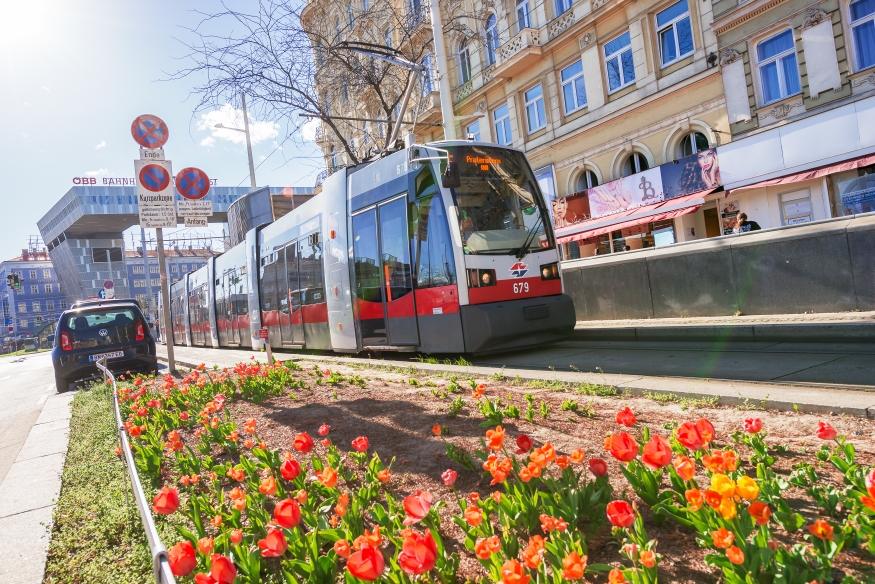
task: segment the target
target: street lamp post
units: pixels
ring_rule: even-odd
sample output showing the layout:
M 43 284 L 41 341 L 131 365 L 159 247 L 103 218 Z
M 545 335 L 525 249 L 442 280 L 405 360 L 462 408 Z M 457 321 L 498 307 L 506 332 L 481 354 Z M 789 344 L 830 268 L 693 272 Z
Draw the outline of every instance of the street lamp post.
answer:
M 255 173 L 249 128 L 247 109 L 246 108 L 245 94 L 241 93 L 241 97 L 243 112 L 244 129 L 235 128 L 226 126 L 221 123 L 215 124 L 215 128 L 230 130 L 245 133 L 246 139 L 251 186 L 252 190 L 256 190 L 256 184 Z

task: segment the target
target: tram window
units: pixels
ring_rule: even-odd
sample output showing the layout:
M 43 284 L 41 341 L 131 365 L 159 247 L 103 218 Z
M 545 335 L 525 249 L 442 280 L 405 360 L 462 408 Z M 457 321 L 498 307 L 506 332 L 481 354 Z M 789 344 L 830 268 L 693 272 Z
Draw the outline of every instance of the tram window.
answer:
M 301 292 L 299 282 L 299 274 L 297 252 L 298 244 L 294 243 L 285 248 L 287 282 L 288 289 L 291 293 L 292 301 L 292 312 L 298 311 L 301 307 Z
M 381 265 L 388 290 L 388 301 L 394 301 L 412 292 L 410 253 L 406 212 L 406 199 L 398 199 L 379 207 L 381 247 L 382 254 Z
M 299 267 L 300 287 L 302 295 L 302 304 L 309 305 L 325 302 L 322 279 L 321 256 L 321 248 L 317 245 L 299 245 Z
M 380 270 L 378 256 L 376 220 L 376 211 L 372 210 L 354 216 L 352 222 L 353 236 L 354 267 L 356 286 L 356 295 L 359 300 L 370 302 L 382 302 L 383 294 L 380 277 Z
M 276 257 L 272 254 L 262 258 L 261 279 L 260 286 L 262 311 L 265 312 L 276 310 L 276 276 L 274 258 Z
M 413 249 L 416 257 L 415 270 L 417 289 L 455 284 L 455 268 L 447 218 L 440 195 L 430 195 L 418 199 L 411 210 L 413 230 L 412 235 Z

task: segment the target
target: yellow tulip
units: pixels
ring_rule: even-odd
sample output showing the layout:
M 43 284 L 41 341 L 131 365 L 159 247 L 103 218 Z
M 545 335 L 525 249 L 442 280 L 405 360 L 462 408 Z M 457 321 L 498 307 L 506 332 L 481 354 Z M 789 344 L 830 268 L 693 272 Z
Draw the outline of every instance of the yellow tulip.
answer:
M 735 495 L 736 485 L 730 478 L 723 474 L 713 474 L 711 478 L 711 489 L 719 493 L 724 498 L 730 498 Z
M 755 480 L 746 476 L 742 476 L 738 481 L 736 487 L 736 491 L 738 495 L 750 501 L 755 500 L 758 496 L 759 492 L 759 488 Z
M 718 509 L 717 510 L 724 519 L 728 521 L 734 519 L 737 513 L 736 503 L 731 499 L 727 497 L 724 497 Z

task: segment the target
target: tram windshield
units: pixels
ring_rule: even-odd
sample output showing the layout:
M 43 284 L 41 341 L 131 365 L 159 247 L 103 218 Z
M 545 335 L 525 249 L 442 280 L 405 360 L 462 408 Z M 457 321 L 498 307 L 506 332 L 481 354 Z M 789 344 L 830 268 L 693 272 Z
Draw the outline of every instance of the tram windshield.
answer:
M 459 226 L 465 254 L 488 255 L 504 255 L 549 249 L 553 245 L 545 227 L 545 221 L 549 221 L 536 181 L 523 153 L 495 147 L 473 145 L 449 147 L 450 160 L 458 164 L 462 187 L 451 189 L 458 209 Z

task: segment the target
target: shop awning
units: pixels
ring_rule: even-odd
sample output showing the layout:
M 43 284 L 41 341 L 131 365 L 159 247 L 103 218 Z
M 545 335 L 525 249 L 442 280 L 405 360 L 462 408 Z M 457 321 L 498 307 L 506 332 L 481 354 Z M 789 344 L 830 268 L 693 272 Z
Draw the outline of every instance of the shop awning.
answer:
M 797 173 L 778 178 L 761 181 L 750 185 L 739 187 L 726 191 L 726 196 L 738 191 L 792 183 L 805 181 L 823 177 L 832 174 L 875 164 L 875 155 L 869 155 L 863 157 Z
M 708 190 L 629 210 L 609 216 L 584 222 L 576 226 L 580 230 L 572 234 L 557 237 L 557 243 L 561 244 L 588 239 L 607 233 L 652 222 L 665 220 L 695 212 L 704 204 L 704 197 L 713 191 Z

